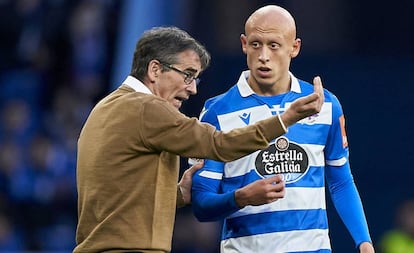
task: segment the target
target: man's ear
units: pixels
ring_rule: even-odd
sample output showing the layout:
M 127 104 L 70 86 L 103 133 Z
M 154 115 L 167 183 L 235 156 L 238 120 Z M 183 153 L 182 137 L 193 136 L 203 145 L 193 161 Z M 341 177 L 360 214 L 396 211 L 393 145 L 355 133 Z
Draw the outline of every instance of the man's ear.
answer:
M 301 46 L 301 40 L 300 38 L 296 38 L 293 45 L 292 50 L 290 54 L 291 58 L 294 58 L 299 54 Z
M 161 71 L 161 65 L 159 61 L 157 60 L 151 60 L 148 65 L 147 72 L 147 78 L 148 76 L 149 81 L 154 82 L 158 77 Z
M 241 34 L 240 39 L 243 53 L 246 54 L 247 49 L 246 48 L 247 42 L 247 38 L 245 34 Z

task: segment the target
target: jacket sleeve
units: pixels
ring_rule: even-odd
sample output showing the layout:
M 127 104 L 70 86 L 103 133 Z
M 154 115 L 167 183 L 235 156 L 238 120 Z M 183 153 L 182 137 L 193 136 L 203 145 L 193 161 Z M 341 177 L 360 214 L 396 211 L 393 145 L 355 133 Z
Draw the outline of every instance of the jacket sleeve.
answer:
M 224 172 L 224 167 L 225 163 L 211 160 L 205 160 L 203 168 L 193 174 L 192 193 L 192 206 L 195 217 L 201 222 L 216 221 L 222 220 L 229 215 L 239 209 L 236 204 L 234 196 L 234 191 L 223 193 L 220 186 Z M 216 129 L 220 129 L 216 113 L 205 105 L 202 112 L 200 119 L 203 122 L 207 122 L 213 125 Z
M 242 128 L 235 129 L 229 132 L 217 131 L 211 124 L 199 122 L 197 118 L 191 118 L 187 117 L 163 100 L 154 98 L 139 108 L 138 117 L 140 124 L 137 124 L 139 134 L 145 145 L 152 150 L 169 152 L 186 157 L 201 158 L 206 158 L 221 161 L 232 161 L 260 149 L 267 147 L 269 141 L 285 133 L 281 124 L 277 116 L 260 121 L 253 125 Z

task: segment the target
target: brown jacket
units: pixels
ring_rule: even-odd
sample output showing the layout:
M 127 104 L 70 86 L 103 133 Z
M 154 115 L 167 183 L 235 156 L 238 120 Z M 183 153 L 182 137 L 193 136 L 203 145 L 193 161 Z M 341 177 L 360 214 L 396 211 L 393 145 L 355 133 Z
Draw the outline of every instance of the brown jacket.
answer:
M 179 156 L 188 157 L 206 158 L 223 161 L 231 161 L 268 146 L 268 142 L 285 133 L 277 117 L 270 118 L 253 125 L 226 133 L 215 131 L 214 127 L 200 122 L 195 118 L 188 118 L 163 99 L 154 95 L 137 92 L 124 84 L 98 103 L 89 116 L 80 134 L 78 142 L 77 180 L 78 194 L 78 224 L 76 237 L 77 245 L 73 252 L 170 252 L 177 201 L 177 186 L 179 170 Z M 178 202 L 183 200 L 178 196 Z

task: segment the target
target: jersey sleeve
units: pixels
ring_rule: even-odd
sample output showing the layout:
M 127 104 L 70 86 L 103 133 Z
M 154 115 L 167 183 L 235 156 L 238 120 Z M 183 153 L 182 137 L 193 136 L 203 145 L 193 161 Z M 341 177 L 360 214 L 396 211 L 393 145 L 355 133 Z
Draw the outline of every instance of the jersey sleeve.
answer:
M 220 189 L 221 180 L 223 173 L 224 163 L 206 159 L 204 167 L 195 173 L 193 177 L 192 188 L 192 206 L 194 214 L 199 221 L 216 221 L 224 219 L 227 216 L 239 209 L 235 201 L 234 195 L 234 191 L 223 193 Z
M 325 151 L 326 163 L 326 176 L 330 194 L 334 205 L 341 219 L 344 223 L 351 235 L 357 247 L 363 242 L 371 242 L 369 231 L 360 196 L 354 181 L 349 162 L 349 156 L 348 145 L 345 128 L 345 118 L 340 104 L 336 97 L 333 96 L 333 104 L 332 127 L 330 131 Z
M 220 188 L 225 163 L 206 159 L 203 167 L 193 175 L 192 190 L 192 206 L 194 214 L 199 221 L 215 221 L 224 219 L 225 217 L 239 209 L 236 204 L 234 197 L 234 191 L 223 193 Z M 200 116 L 200 120 L 203 122 L 207 122 L 213 125 L 218 129 L 220 128 L 216 115 L 213 110 L 209 110 L 209 106 L 212 101 L 207 101 Z

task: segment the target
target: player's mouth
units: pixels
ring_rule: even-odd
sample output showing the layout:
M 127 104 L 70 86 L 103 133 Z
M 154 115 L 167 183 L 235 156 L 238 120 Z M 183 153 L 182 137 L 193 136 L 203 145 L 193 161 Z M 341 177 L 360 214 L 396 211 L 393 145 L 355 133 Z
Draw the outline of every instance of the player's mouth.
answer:
M 270 75 L 271 69 L 267 67 L 259 67 L 257 70 L 258 75 L 262 77 L 268 77 Z

